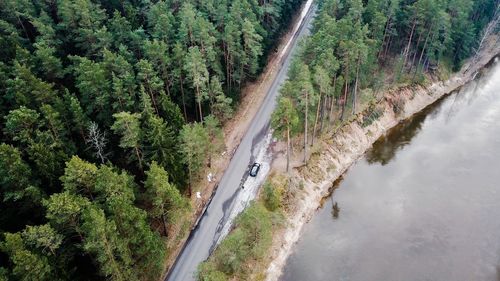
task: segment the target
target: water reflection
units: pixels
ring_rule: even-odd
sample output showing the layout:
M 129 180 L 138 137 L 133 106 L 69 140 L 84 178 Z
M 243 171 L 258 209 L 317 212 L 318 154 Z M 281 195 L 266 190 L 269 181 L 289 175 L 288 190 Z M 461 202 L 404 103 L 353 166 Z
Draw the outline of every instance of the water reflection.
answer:
M 339 217 L 340 209 L 339 205 L 338 207 L 338 202 L 334 202 L 333 204 L 333 196 L 331 196 L 332 200 L 332 212 L 331 210 L 332 216 L 335 220 L 336 219 Z
M 425 112 L 402 124 L 378 141 L 365 157 L 350 169 L 332 196 L 306 227 L 293 255 L 289 259 L 282 278 L 287 281 L 358 280 L 499 280 L 500 250 L 500 152 L 500 69 L 497 64 L 489 75 L 484 75 L 478 83 L 467 86 L 457 95 L 452 95 Z M 335 204 L 338 211 L 334 220 Z
M 378 163 L 384 165 L 388 164 L 394 157 L 398 151 L 410 143 L 411 139 L 420 131 L 423 122 L 426 118 L 426 114 L 419 114 L 408 120 L 400 124 L 391 130 L 374 143 L 373 148 L 368 151 L 366 155 L 366 159 L 370 164 L 379 162 Z

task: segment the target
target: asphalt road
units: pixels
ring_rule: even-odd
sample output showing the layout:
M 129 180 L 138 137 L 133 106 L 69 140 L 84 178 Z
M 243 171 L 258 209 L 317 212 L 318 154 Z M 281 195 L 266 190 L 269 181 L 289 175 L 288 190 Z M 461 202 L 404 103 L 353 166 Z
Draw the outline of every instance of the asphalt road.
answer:
M 184 247 L 165 280 L 174 281 L 188 281 L 195 280 L 196 269 L 199 264 L 207 259 L 209 255 L 216 246 L 222 229 L 228 220 L 230 211 L 235 203 L 241 184 L 248 176 L 249 167 L 253 162 L 257 152 L 254 148 L 257 143 L 261 142 L 268 132 L 271 115 L 276 105 L 276 98 L 282 84 L 286 79 L 291 60 L 301 38 L 308 35 L 315 12 L 315 5 L 310 5 L 300 27 L 298 29 L 281 61 L 282 65 L 271 86 L 264 101 L 250 125 L 245 135 L 235 153 L 219 184 L 218 188 L 210 203 L 196 228 L 192 231 Z

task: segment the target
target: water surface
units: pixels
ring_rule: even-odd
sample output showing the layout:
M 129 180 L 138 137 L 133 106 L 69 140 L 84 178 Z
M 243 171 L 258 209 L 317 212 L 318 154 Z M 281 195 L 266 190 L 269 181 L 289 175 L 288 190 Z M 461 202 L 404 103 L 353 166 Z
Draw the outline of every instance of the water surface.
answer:
M 284 281 L 360 280 L 500 280 L 500 64 L 496 62 L 487 73 L 458 92 L 449 96 L 421 114 L 397 127 L 375 144 L 373 148 L 348 171 L 331 198 L 306 226 L 293 254 L 289 258 L 282 277 Z M 332 214 L 332 205 L 335 201 L 341 211 L 336 219 Z

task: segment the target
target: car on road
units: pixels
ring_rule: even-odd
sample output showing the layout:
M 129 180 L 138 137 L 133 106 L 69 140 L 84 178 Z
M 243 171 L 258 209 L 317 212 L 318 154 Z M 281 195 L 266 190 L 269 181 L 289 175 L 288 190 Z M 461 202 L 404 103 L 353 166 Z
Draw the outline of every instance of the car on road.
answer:
M 254 163 L 252 166 L 252 167 L 250 171 L 249 175 L 253 177 L 257 177 L 256 176 L 258 173 L 260 169 L 261 164 L 257 163 Z

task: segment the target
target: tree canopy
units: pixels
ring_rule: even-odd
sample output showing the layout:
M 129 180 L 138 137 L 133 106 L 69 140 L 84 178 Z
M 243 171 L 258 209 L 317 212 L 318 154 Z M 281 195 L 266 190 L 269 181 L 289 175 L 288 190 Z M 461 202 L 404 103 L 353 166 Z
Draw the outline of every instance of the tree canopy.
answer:
M 258 1 L 250 0 L 196 1 L 161 0 L 147 1 L 63 0 L 57 1 L 5 0 L 0 4 L 0 280 L 157 280 L 162 273 L 167 252 L 165 244 L 170 238 L 171 226 L 188 217 L 189 201 L 185 193 L 187 188 L 224 148 L 221 125 L 230 119 L 244 85 L 258 76 L 266 60 L 303 0 L 279 1 Z

